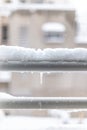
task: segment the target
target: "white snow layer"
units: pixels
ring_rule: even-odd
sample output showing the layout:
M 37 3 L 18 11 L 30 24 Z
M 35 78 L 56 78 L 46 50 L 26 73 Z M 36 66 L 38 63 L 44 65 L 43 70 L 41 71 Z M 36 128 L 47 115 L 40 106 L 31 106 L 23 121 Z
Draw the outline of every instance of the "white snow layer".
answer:
M 55 32 L 64 32 L 65 30 L 65 26 L 63 24 L 54 22 L 47 22 L 49 23 L 45 23 L 42 27 L 42 30 L 48 32 L 50 31 Z
M 59 62 L 57 61 L 72 62 L 87 62 L 87 49 L 81 48 L 69 49 L 65 48 L 65 49 L 60 48 L 52 49 L 48 48 L 43 50 L 39 49 L 35 50 L 35 49 L 20 47 L 14 46 L 0 46 L 0 60 L 1 62 L 6 61 L 22 61 L 20 62 L 24 61 L 22 62 L 27 61 L 46 61 L 50 62 L 55 61 Z
M 1 92 L 0 93 L 0 99 L 6 98 L 4 99 L 8 98 L 7 99 L 15 97 L 7 93 Z
M 3 71 L 5 72 L 0 72 L 0 82 L 10 82 L 11 80 L 11 72 L 7 72 Z

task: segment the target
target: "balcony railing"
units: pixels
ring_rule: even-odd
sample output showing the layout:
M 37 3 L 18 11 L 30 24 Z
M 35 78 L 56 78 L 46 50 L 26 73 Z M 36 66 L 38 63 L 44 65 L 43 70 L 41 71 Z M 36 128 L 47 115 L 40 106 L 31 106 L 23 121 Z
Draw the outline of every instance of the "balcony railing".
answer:
M 5 97 L 7 98 L 3 97 L 5 98 L 0 98 L 0 109 L 74 109 L 72 108 L 77 109 L 86 109 L 87 107 L 87 98 L 83 98 L 79 97 L 78 98 L 74 97 L 75 98 L 71 97 L 13 97 L 9 98 Z
M 21 59 L 22 56 L 25 56 L 25 58 L 28 53 L 28 52 L 26 53 L 26 49 L 21 50 L 21 48 L 17 48 L 13 47 L 11 48 L 7 47 L 3 47 L 1 48 L 0 49 L 0 56 L 2 56 L 0 59 L 0 70 L 5 71 L 3 70 L 14 71 L 65 71 L 63 70 L 70 71 L 74 71 L 72 70 L 78 71 L 82 71 L 87 70 L 87 59 L 86 55 L 87 51 L 85 48 L 85 50 L 83 49 L 79 51 L 67 50 L 68 51 L 68 55 L 66 55 L 66 51 L 65 50 L 64 54 L 65 52 L 64 57 L 60 57 L 57 52 L 58 59 L 63 58 L 64 58 L 64 61 L 56 61 L 51 59 L 47 61 L 42 59 L 47 58 L 47 55 L 43 58 L 43 55 L 41 58 L 41 54 L 39 57 L 38 55 L 39 53 L 38 51 L 37 54 L 35 50 L 35 55 L 31 51 L 31 53 L 28 54 L 31 54 L 33 55 L 33 61 L 32 60 L 31 61 L 32 57 L 30 57 L 30 60 L 24 61 L 19 60 L 17 59 Z M 7 97 L 2 98 L 1 96 L 0 101 L 0 108 L 7 109 L 18 109 L 22 108 L 31 109 L 68 109 L 72 108 L 81 109 L 86 109 L 87 107 L 87 98 L 75 97 L 55 97 L 11 97 L 13 96 L 9 97 L 9 95 L 7 99 Z M 12 52 L 14 54 L 21 53 L 26 55 L 19 55 L 21 57 L 19 57 L 16 55 L 10 56 L 11 54 L 11 49 L 13 49 Z M 81 51 L 81 58 L 77 56 Z M 38 56 L 38 57 L 35 57 L 39 60 L 36 60 L 34 56 Z M 51 57 L 52 55 L 53 57 L 53 53 L 51 53 Z M 44 53 L 40 52 L 40 54 L 46 53 Z M 40 61 L 39 59 L 37 58 L 40 58 Z M 50 55 L 50 52 L 48 52 L 49 53 Z M 71 55 L 70 57 L 68 56 Z M 72 61 L 73 58 L 73 63 Z M 4 54 L 5 52 L 6 54 Z M 7 57 L 7 61 L 6 59 Z M 80 58 L 80 60 L 78 59 Z M 7 53 L 6 52 L 7 50 Z M 35 62 L 34 60 L 35 59 Z

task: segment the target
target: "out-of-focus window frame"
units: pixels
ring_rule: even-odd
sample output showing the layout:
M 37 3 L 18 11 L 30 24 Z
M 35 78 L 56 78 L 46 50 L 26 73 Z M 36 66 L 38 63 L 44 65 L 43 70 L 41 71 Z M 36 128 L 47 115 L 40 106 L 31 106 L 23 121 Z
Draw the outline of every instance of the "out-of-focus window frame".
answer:
M 8 26 L 7 25 L 3 25 L 2 28 L 2 44 L 3 44 L 7 45 L 8 41 Z
M 28 33 L 29 35 L 29 31 L 27 26 L 25 25 L 21 26 L 19 28 L 19 45 L 25 47 L 27 47 L 29 43 L 29 39 L 28 41 L 29 38 Z
M 64 41 L 64 33 L 62 32 L 44 32 L 44 39 L 45 43 L 63 43 Z

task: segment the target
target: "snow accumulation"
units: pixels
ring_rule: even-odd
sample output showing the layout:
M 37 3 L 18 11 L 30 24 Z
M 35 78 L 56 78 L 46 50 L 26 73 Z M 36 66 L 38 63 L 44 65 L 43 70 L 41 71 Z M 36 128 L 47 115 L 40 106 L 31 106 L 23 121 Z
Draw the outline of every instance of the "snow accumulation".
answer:
M 53 117 L 55 117 L 61 119 L 63 123 L 69 123 L 70 119 L 70 115 L 69 112 L 68 112 L 65 110 L 59 110 L 55 109 L 53 110 L 49 110 L 48 113 L 50 115 Z
M 5 99 L 8 98 L 13 98 L 13 96 L 7 93 L 1 92 L 0 93 L 0 99 L 5 98 Z
M 26 3 L 24 4 L 20 3 L 19 5 L 19 3 L 17 4 L 12 3 L 8 4 L 0 5 L 1 8 L 4 8 L 4 6 L 10 10 L 24 9 L 33 10 L 75 10 L 74 6 L 73 8 L 71 4 L 66 5 L 64 4 L 54 4 L 56 3 L 52 4 L 47 3 L 41 4 L 33 4 L 35 3 L 31 4 Z
M 44 129 L 42 130 L 51 129 L 53 128 L 56 129 L 58 125 L 58 120 L 57 119 L 45 118 L 41 118 L 27 117 L 22 117 L 14 116 L 16 117 L 12 116 L 9 116 L 7 117 L 3 120 L 2 121 L 0 124 L 0 129 L 3 130 L 39 130 Z M 15 123 L 17 125 L 14 125 L 14 121 Z
M 54 31 L 59 32 L 64 32 L 65 30 L 65 26 L 63 24 L 54 22 L 47 22 L 49 23 L 45 23 L 42 28 L 42 30 L 48 32 L 48 31 L 52 31 L 53 33 L 53 31 L 56 32 Z
M 38 117 L 40 118 L 35 117 L 31 117 L 19 116 L 21 117 L 17 116 L 8 116 L 6 117 L 1 120 L 0 121 L 0 129 L 3 130 L 87 130 L 87 120 L 85 120 L 84 119 L 83 124 L 79 124 L 79 120 L 73 121 L 75 120 L 71 120 L 72 123 L 68 124 L 65 124 L 61 122 L 58 118 L 47 118 L 43 117 L 45 118 Z M 15 123 L 16 125 L 13 124 Z
M 56 62 L 61 62 L 59 61 L 64 62 L 62 61 L 67 62 L 87 62 L 87 49 L 81 48 L 69 49 L 65 48 L 65 49 L 60 48 L 52 49 L 48 48 L 43 50 L 39 49 L 35 50 L 35 49 L 20 47 L 14 46 L 0 46 L 0 62 L 14 61 L 18 61 L 22 62 L 27 61 L 25 62 L 30 61 L 30 62 L 33 61 L 38 61 L 53 62 L 51 61 Z
M 10 82 L 11 80 L 11 72 L 0 72 L 0 82 Z
M 41 10 L 45 11 L 47 10 L 51 11 L 50 10 L 56 11 L 54 10 L 67 10 L 65 11 L 69 10 L 70 11 L 75 10 L 71 5 L 57 4 L 46 4 L 48 3 L 42 4 L 31 4 L 25 3 L 25 4 L 17 2 L 13 2 L 13 3 L 4 4 L 0 4 L 0 15 L 4 16 L 8 16 L 13 12 L 17 10 L 28 10 L 32 12 L 32 11 Z

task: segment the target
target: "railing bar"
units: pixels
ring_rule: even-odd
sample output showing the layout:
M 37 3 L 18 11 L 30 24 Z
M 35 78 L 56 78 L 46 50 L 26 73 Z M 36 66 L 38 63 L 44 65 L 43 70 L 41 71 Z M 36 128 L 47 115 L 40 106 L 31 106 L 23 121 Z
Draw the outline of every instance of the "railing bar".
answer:
M 52 62 L 54 61 L 48 62 L 44 61 L 38 62 L 33 62 L 35 61 L 31 62 L 25 62 L 13 61 L 15 62 L 11 61 L 7 61 L 9 62 L 0 62 L 0 71 L 87 71 L 87 62 Z
M 80 97 L 81 98 L 74 97 L 76 98 L 70 97 L 55 97 L 57 98 L 53 97 L 13 97 L 11 98 L 0 98 L 0 109 L 71 109 L 75 108 L 76 109 L 87 109 L 87 98 L 82 98 Z

